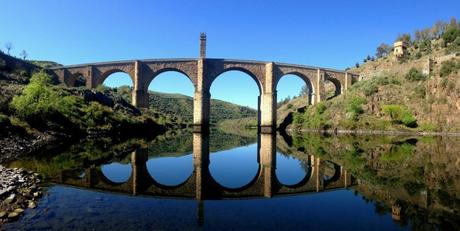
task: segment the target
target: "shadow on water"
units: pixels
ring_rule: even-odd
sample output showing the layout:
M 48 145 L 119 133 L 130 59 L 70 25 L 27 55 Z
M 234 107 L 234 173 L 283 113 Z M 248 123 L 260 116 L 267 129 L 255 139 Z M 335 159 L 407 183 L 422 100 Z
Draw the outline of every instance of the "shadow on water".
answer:
M 386 230 L 424 229 L 458 230 L 460 226 L 459 210 L 460 206 L 460 143 L 458 139 L 446 137 L 420 137 L 323 136 L 312 134 L 297 136 L 263 134 L 243 136 L 212 131 L 210 135 L 187 132 L 177 132 L 159 137 L 152 141 L 131 140 L 116 144 L 105 141 L 93 141 L 74 145 L 68 150 L 59 154 L 18 160 L 9 164 L 14 167 L 24 167 L 41 173 L 50 184 L 48 192 L 35 211 L 27 213 L 19 222 L 8 224 L 11 229 L 30 227 L 45 223 L 53 229 L 112 227 L 116 230 L 125 227 L 136 229 L 198 229 L 202 228 L 228 230 L 236 228 L 273 230 L 281 228 L 331 230 L 341 228 L 352 230 L 365 230 L 376 225 Z M 97 217 L 104 220 L 103 225 L 99 226 Z M 50 211 L 55 214 L 50 217 L 46 214 Z M 333 222 L 327 221 L 331 217 L 335 218 Z

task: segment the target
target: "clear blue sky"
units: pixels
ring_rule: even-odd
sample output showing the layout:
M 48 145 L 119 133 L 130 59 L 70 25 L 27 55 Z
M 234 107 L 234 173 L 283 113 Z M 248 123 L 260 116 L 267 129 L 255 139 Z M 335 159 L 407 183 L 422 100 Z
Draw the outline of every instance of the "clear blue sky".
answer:
M 460 18 L 460 0 L 435 1 L 402 1 L 398 0 L 382 1 L 315 1 L 244 0 L 226 1 L 207 0 L 159 1 L 82 0 L 66 1 L 58 0 L 36 1 L 3 0 L 0 6 L 0 46 L 4 49 L 4 43 L 12 42 L 14 46 L 12 53 L 17 55 L 24 48 L 30 55 L 30 59 L 51 60 L 64 64 L 74 64 L 92 62 L 131 59 L 156 58 L 197 57 L 199 32 L 208 32 L 208 58 L 229 58 L 274 61 L 344 69 L 355 64 L 369 54 L 373 55 L 377 46 L 382 42 L 391 43 L 398 33 L 411 32 L 419 28 L 428 27 L 438 20 L 448 20 L 453 16 Z M 241 73 L 228 73 L 213 84 L 211 91 L 213 97 L 253 107 L 257 104 L 257 88 L 253 80 Z M 165 74 L 164 77 L 155 80 L 150 89 L 159 91 L 176 92 L 192 95 L 193 89 L 191 84 L 179 76 Z M 303 82 L 295 78 L 291 79 L 285 78 L 280 83 L 278 90 L 278 99 L 297 94 Z M 112 86 L 126 84 L 119 74 L 105 83 Z M 234 95 L 235 89 L 244 94 Z

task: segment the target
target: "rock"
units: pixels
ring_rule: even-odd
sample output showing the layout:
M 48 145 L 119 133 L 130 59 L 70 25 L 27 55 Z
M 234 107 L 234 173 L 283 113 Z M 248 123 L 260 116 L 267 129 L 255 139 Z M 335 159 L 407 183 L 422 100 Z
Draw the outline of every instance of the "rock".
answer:
M 17 195 L 13 193 L 13 195 L 12 193 L 9 197 L 4 200 L 4 203 L 7 204 L 11 204 L 14 200 L 16 196 Z
M 33 209 L 36 208 L 36 206 L 35 202 L 31 201 L 30 201 L 28 205 L 28 209 L 29 208 Z
M 40 193 L 38 192 L 34 192 L 33 194 L 33 198 L 34 196 L 36 198 L 40 196 Z
M 8 218 L 13 219 L 18 217 L 19 215 L 19 214 L 15 212 L 12 212 L 8 213 Z
M 7 215 L 7 213 L 3 211 L 1 212 L 0 213 L 0 219 L 5 218 Z
M 20 214 L 24 212 L 24 210 L 20 208 L 18 208 L 14 210 L 14 212 Z

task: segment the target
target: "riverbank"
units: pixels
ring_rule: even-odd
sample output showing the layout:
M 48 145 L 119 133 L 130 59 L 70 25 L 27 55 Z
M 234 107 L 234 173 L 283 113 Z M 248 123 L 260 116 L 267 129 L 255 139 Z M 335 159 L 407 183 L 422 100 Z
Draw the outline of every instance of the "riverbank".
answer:
M 36 207 L 36 201 L 41 197 L 42 193 L 40 185 L 40 180 L 38 174 L 23 169 L 15 168 L 12 169 L 6 168 L 0 165 L 0 197 L 1 201 L 0 206 L 0 228 L 3 223 L 15 220 L 28 208 L 33 209 Z
M 311 133 L 334 134 L 344 134 L 367 135 L 390 135 L 395 136 L 393 135 L 400 136 L 447 136 L 460 137 L 460 132 L 435 132 L 413 131 L 400 131 L 378 130 L 350 130 L 328 129 L 290 129 L 285 131 L 290 132 L 288 133 L 294 132 L 298 134 L 301 133 Z

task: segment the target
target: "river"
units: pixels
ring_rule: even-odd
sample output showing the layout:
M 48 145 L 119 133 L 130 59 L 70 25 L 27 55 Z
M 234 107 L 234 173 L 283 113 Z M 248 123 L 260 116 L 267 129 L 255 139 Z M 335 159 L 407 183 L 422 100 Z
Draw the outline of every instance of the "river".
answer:
M 209 135 L 185 132 L 158 137 L 152 141 L 130 140 L 120 143 L 101 140 L 79 143 L 57 153 L 47 153 L 21 159 L 8 163 L 7 167 L 20 167 L 39 172 L 45 179 L 44 196 L 39 200 L 35 209 L 27 209 L 19 220 L 5 225 L 5 230 L 284 230 L 460 230 L 460 139 L 447 137 L 353 136 L 323 136 L 315 134 L 305 134 L 301 136 L 286 136 L 265 134 L 241 136 L 212 131 Z

